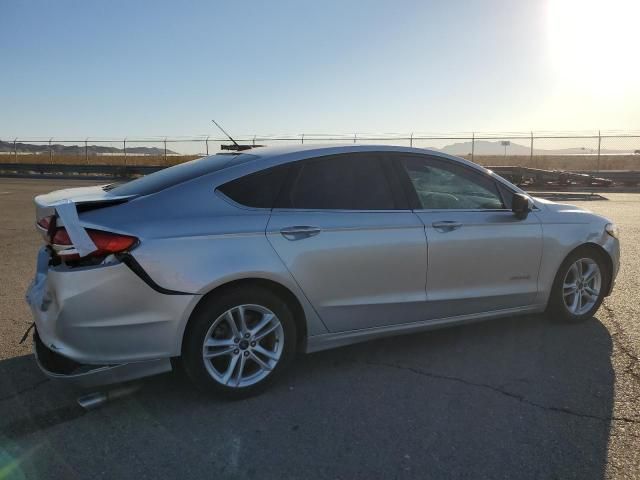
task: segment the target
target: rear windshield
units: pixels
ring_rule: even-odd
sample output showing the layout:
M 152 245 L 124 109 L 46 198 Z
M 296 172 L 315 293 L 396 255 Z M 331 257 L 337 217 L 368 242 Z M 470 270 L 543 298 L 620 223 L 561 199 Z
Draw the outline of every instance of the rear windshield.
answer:
M 200 176 L 210 173 L 257 158 L 257 155 L 245 154 L 219 154 L 194 160 L 163 169 L 128 182 L 120 184 L 112 184 L 105 187 L 111 194 L 118 196 L 126 196 L 133 195 L 140 196 L 149 195 L 186 181 L 191 180 Z

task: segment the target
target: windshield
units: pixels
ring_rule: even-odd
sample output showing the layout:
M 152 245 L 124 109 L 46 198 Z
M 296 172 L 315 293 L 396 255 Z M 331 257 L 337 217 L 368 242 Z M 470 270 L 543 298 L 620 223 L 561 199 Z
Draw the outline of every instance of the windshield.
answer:
M 257 155 L 230 153 L 228 154 L 217 154 L 183 163 L 167 168 L 158 171 L 121 184 L 112 184 L 105 186 L 104 190 L 116 196 L 143 196 L 158 192 L 167 188 L 198 177 L 210 173 L 257 158 Z

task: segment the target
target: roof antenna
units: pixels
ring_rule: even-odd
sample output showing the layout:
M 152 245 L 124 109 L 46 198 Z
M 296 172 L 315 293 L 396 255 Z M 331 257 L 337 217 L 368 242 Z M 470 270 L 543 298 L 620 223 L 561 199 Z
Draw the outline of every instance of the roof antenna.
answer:
M 229 138 L 234 145 L 227 145 L 221 144 L 221 149 L 224 150 L 242 151 L 252 149 L 250 148 L 262 146 L 263 145 L 241 145 L 236 142 L 216 121 L 212 119 L 212 123 L 219 129 L 221 130 L 223 134 Z

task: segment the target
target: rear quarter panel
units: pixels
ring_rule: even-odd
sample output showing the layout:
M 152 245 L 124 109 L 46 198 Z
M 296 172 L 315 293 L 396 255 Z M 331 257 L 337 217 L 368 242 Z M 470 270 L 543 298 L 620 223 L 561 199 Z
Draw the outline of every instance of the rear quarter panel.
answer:
M 270 280 L 282 285 L 294 294 L 302 306 L 306 317 L 308 335 L 325 334 L 327 330 L 290 274 L 267 240 L 265 232 L 271 210 L 243 208 L 233 204 L 215 190 L 215 185 L 221 182 L 219 178 L 209 175 L 169 188 L 158 193 L 135 199 L 125 204 L 88 212 L 81 215 L 82 224 L 89 228 L 104 228 L 138 237 L 141 243 L 131 253 L 154 281 L 164 288 L 203 295 L 218 287 L 235 280 L 254 278 Z M 190 315 L 185 315 L 180 328 L 183 332 Z

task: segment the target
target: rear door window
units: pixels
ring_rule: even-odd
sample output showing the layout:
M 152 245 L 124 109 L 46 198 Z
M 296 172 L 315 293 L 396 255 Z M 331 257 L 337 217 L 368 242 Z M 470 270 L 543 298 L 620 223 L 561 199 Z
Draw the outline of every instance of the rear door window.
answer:
M 379 155 L 364 153 L 331 156 L 297 162 L 290 179 L 276 205 L 283 208 L 325 210 L 393 210 L 398 208 L 390 184 Z

